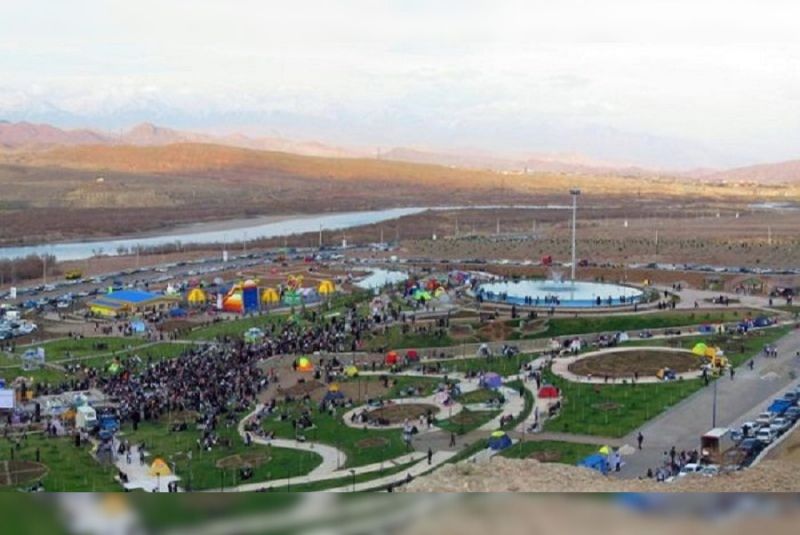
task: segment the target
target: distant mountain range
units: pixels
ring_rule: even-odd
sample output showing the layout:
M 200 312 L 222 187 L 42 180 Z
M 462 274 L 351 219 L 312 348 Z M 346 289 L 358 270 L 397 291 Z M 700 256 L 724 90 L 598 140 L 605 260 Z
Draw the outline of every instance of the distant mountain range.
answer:
M 72 146 L 128 146 L 151 147 L 190 143 L 210 144 L 258 150 L 281 152 L 299 155 L 338 158 L 377 158 L 384 160 L 506 172 L 553 173 L 584 175 L 600 175 L 690 178 L 707 182 L 741 182 L 771 185 L 800 183 L 800 160 L 756 165 L 725 170 L 703 169 L 672 171 L 645 168 L 621 162 L 611 162 L 592 159 L 579 154 L 539 154 L 508 156 L 475 149 L 435 150 L 421 148 L 397 147 L 376 154 L 367 149 L 356 147 L 339 147 L 315 141 L 299 141 L 276 137 L 252 137 L 240 134 L 220 135 L 184 131 L 143 123 L 119 134 L 89 129 L 66 130 L 47 124 L 0 121 L 0 149 L 9 152 L 25 152 Z

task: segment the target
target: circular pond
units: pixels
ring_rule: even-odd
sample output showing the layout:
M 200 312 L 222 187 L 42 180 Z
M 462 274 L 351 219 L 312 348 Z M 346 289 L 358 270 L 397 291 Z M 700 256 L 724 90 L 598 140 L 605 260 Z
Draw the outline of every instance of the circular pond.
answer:
M 635 287 L 606 283 L 548 280 L 521 280 L 517 281 L 482 283 L 477 292 L 484 300 L 526 305 L 549 307 L 560 307 L 571 308 L 620 306 L 629 305 L 641 301 L 644 295 L 642 291 Z

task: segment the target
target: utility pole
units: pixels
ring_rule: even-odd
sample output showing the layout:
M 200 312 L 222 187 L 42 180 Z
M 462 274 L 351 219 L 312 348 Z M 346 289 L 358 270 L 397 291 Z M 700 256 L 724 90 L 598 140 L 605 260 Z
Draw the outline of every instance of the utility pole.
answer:
M 320 225 L 319 234 L 319 248 L 322 249 L 323 245 L 323 229 L 322 225 Z
M 572 229 L 572 238 L 571 279 L 574 283 L 576 275 L 576 221 L 577 203 L 577 199 L 581 192 L 576 188 L 569 190 L 573 198 Z

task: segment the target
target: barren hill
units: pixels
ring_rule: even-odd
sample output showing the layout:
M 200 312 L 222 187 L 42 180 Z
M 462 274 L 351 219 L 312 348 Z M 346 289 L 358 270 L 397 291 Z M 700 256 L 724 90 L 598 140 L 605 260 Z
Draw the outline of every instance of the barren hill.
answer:
M 712 181 L 743 182 L 765 184 L 796 184 L 800 183 L 800 160 L 792 160 L 777 163 L 763 164 L 737 168 L 706 175 L 702 179 Z
M 661 484 L 648 480 L 623 480 L 605 476 L 591 469 L 555 463 L 541 463 L 533 459 L 517 460 L 495 457 L 490 462 L 480 463 L 465 462 L 447 466 L 412 482 L 408 487 L 408 491 L 425 492 L 797 492 L 800 488 L 800 464 L 782 461 L 766 461 L 753 468 L 712 478 L 698 477 L 687 477 L 670 484 Z

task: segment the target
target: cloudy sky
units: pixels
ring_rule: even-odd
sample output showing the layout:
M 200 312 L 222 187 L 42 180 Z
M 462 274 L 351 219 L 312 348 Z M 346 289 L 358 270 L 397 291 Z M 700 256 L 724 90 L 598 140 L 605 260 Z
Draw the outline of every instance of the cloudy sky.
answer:
M 558 0 L 426 0 L 319 0 L 315 1 L 227 0 L 30 0 L 0 3 L 0 119 L 49 122 L 59 125 L 121 129 L 143 121 L 181 128 L 271 134 L 370 147 L 405 145 L 436 148 L 472 148 L 504 153 L 578 152 L 599 159 L 667 167 L 722 166 L 800 158 L 800 10 L 791 1 L 749 0 Z

